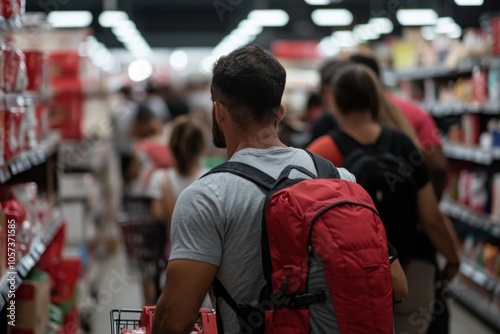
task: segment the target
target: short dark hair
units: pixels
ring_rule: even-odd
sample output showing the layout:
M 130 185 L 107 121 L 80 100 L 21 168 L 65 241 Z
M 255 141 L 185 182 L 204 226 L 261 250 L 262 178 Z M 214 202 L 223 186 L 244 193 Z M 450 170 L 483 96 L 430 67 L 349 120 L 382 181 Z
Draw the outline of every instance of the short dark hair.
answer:
M 212 99 L 225 105 L 229 110 L 235 122 L 240 127 L 244 129 L 249 122 L 260 124 L 276 122 L 286 82 L 286 72 L 284 68 L 272 55 L 256 45 L 252 45 L 238 49 L 218 59 L 213 68 L 213 75 L 211 87 Z
M 340 112 L 344 114 L 369 110 L 374 119 L 378 119 L 381 103 L 382 93 L 379 81 L 373 72 L 366 65 L 351 63 L 340 68 L 332 78 L 331 87 L 331 91 Z
M 307 103 L 307 108 L 315 107 L 319 106 L 323 106 L 323 100 L 319 94 L 315 93 L 311 93 L 308 98 Z
M 355 54 L 350 56 L 350 58 L 349 58 L 351 62 L 364 65 L 371 69 L 376 75 L 380 80 L 380 68 L 376 59 L 373 57 L 367 55 L 359 54 Z

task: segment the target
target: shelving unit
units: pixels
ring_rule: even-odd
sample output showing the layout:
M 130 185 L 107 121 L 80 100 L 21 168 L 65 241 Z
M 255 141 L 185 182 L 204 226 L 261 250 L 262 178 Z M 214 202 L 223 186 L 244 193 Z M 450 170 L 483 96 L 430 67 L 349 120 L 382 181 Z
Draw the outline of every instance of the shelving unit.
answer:
M 500 160 L 500 150 L 485 150 L 478 147 L 476 148 L 452 143 L 444 141 L 443 146 L 444 153 L 446 157 L 451 159 L 472 162 L 477 164 L 486 165 L 490 165 L 494 162 Z
M 442 103 L 438 102 L 434 103 L 425 103 L 421 104 L 421 107 L 433 116 L 438 117 L 454 116 L 473 113 L 491 115 L 500 115 L 500 102 L 495 102 L 491 101 L 485 104 L 456 102 L 452 103 Z
M 56 214 L 55 218 L 52 221 L 35 239 L 32 243 L 30 250 L 28 252 L 17 265 L 15 270 L 12 272 L 7 272 L 0 280 L 0 312 L 8 301 L 9 288 L 7 279 L 12 275 L 15 275 L 16 284 L 15 289 L 19 287 L 23 280 L 29 272 L 38 262 L 45 251 L 52 241 L 54 237 L 64 223 L 60 214 Z
M 56 152 L 58 143 L 60 139 L 58 134 L 54 133 L 47 139 L 39 144 L 37 148 L 21 153 L 7 162 L 3 165 L 0 165 L 0 185 L 8 181 L 13 177 L 45 162 L 49 156 L 52 156 Z
M 450 290 L 462 304 L 479 317 L 483 319 L 488 323 L 499 331 L 500 331 L 500 318 L 497 311 L 496 311 L 487 303 L 483 300 L 479 298 L 479 296 L 469 290 L 463 288 L 457 283 L 453 283 L 449 288 Z
M 492 293 L 500 293 L 500 280 L 484 270 L 473 265 L 473 264 L 466 262 L 462 262 L 460 269 L 460 274 L 469 279 L 480 286 L 484 287 Z
M 491 220 L 489 216 L 476 213 L 467 208 L 464 207 L 452 200 L 448 198 L 442 200 L 440 205 L 442 212 L 451 217 L 471 226 L 472 227 L 481 229 L 489 233 L 495 237 L 500 238 L 500 223 L 495 223 Z

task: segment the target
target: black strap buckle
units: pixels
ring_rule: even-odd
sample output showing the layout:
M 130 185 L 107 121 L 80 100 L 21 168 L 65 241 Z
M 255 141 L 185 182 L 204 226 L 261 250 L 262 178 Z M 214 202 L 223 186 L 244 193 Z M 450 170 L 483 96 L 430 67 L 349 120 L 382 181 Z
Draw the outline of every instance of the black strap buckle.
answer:
M 315 293 L 310 293 L 298 294 L 290 298 L 290 305 L 288 306 L 294 307 L 298 307 L 298 308 L 306 306 L 317 303 L 325 302 L 326 300 L 326 295 L 324 291 L 319 291 Z

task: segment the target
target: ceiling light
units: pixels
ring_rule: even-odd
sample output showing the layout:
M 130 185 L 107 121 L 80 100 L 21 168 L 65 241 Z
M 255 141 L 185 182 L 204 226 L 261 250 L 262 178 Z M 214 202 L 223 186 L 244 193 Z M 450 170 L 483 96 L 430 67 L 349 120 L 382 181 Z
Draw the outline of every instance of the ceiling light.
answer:
M 189 61 L 188 56 L 186 52 L 182 50 L 175 50 L 170 56 L 169 60 L 170 64 L 174 69 L 179 70 L 184 70 L 187 66 Z
M 332 34 L 333 43 L 337 45 L 338 47 L 343 48 L 349 48 L 354 47 L 358 45 L 358 40 L 357 38 L 352 31 L 346 30 L 342 31 L 337 31 Z
M 113 35 L 114 34 L 116 35 L 114 36 L 126 38 L 127 35 L 140 34 L 136 28 L 132 27 L 125 27 L 121 28 L 116 27 L 112 28 Z
M 373 18 L 368 21 L 368 24 L 376 30 L 374 31 L 378 34 L 389 34 L 394 30 L 394 26 L 391 20 L 387 18 L 379 17 L 381 18 Z
M 153 72 L 153 68 L 152 64 L 148 60 L 142 59 L 133 62 L 129 65 L 128 72 L 129 76 L 132 81 L 138 82 L 143 81 L 147 79 L 151 76 Z
M 249 13 L 248 18 L 254 21 L 258 24 L 263 27 L 267 26 L 268 27 L 276 27 L 285 26 L 289 21 L 289 16 L 286 11 L 282 10 L 254 10 Z
M 459 25 L 455 23 L 451 28 L 449 32 L 447 34 L 448 37 L 452 39 L 457 39 L 461 37 L 462 35 L 462 29 Z
M 205 58 L 204 58 L 200 64 L 200 71 L 205 74 L 211 74 L 213 66 L 216 60 L 217 60 L 216 57 L 210 56 Z
M 437 13 L 432 9 L 402 9 L 397 11 L 396 15 L 398 20 L 401 25 L 406 26 L 416 26 L 433 25 L 437 23 L 438 17 Z
M 47 20 L 53 28 L 81 28 L 88 27 L 92 22 L 93 18 L 92 14 L 88 11 L 53 11 L 48 14 Z
M 112 27 L 119 22 L 128 20 L 129 19 L 128 14 L 122 11 L 103 11 L 99 16 L 98 20 L 100 25 L 103 27 L 109 28 Z
M 314 23 L 319 26 L 346 26 L 350 25 L 353 21 L 353 15 L 349 10 L 345 9 L 318 9 L 313 11 L 311 16 Z
M 133 31 L 132 31 L 128 34 L 121 34 L 116 36 L 116 37 L 119 41 L 123 43 L 127 41 L 142 39 L 143 39 L 142 35 L 136 30 L 135 30 Z
M 231 32 L 231 34 L 242 35 L 255 36 L 261 33 L 263 29 L 263 28 L 259 26 L 254 26 L 256 27 L 239 27 Z
M 425 40 L 430 41 L 434 40 L 436 37 L 436 35 L 433 28 L 429 26 L 427 26 L 421 28 L 421 32 L 422 36 Z
M 330 4 L 330 0 L 305 0 L 306 3 L 310 5 L 328 5 Z
M 443 17 L 438 19 L 435 28 L 435 33 L 440 34 L 448 34 L 456 30 L 456 24 L 453 18 L 449 17 Z
M 327 36 L 321 40 L 317 47 L 317 50 L 320 55 L 324 57 L 331 57 L 335 56 L 339 54 L 340 50 L 339 46 L 334 43 L 334 41 L 331 36 Z
M 460 6 L 481 6 L 484 4 L 484 0 L 455 0 L 455 3 Z
M 362 24 L 354 27 L 353 31 L 355 36 L 360 40 L 366 41 L 371 40 L 376 40 L 381 37 L 374 27 L 370 24 Z

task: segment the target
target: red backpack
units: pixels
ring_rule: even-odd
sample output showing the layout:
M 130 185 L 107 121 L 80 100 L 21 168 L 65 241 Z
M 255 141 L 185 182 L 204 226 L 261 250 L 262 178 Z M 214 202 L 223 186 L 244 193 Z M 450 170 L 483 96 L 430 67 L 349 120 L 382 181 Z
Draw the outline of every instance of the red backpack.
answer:
M 334 306 L 340 334 L 393 334 L 393 296 L 387 240 L 384 226 L 370 197 L 361 186 L 353 182 L 341 180 L 338 170 L 328 161 L 308 152 L 314 160 L 318 177 L 300 166 L 287 166 L 276 180 L 265 173 L 247 164 L 235 162 L 228 162 L 212 170 L 209 174 L 225 172 L 235 174 L 254 183 L 267 193 L 262 224 L 262 250 L 264 273 L 267 285 L 261 292 L 259 305 L 238 304 L 230 295 L 218 279 L 214 280 L 214 291 L 217 296 L 223 298 L 236 313 L 242 333 L 266 333 L 271 334 L 310 333 L 309 304 L 325 302 L 326 298 L 324 290 L 314 294 L 308 292 L 308 277 L 312 259 L 319 258 L 323 266 L 330 295 Z M 288 176 L 293 169 L 310 177 L 302 179 L 292 179 Z M 224 333 L 219 311 L 217 312 L 219 333 Z

